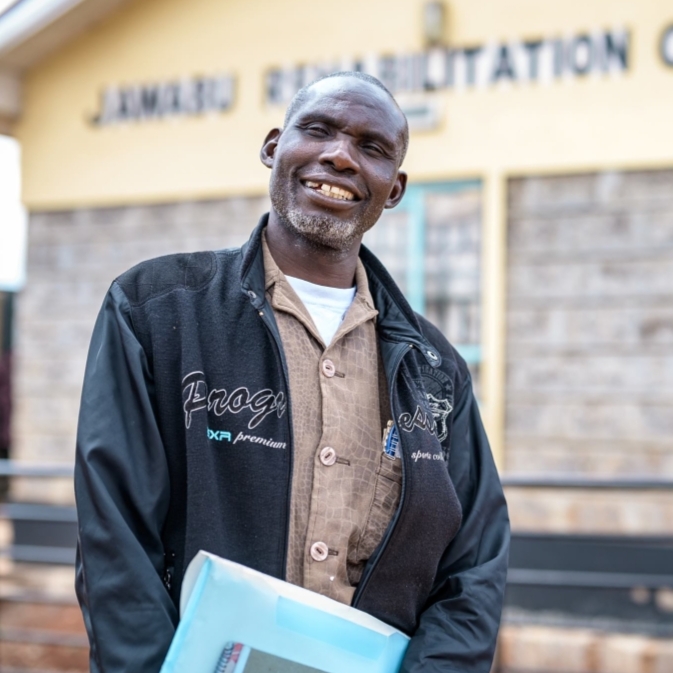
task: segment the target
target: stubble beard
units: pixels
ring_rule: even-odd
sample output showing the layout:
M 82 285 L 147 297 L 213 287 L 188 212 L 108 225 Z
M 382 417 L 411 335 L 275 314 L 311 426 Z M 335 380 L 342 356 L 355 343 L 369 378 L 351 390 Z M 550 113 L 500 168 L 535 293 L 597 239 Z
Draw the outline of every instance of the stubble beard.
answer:
M 317 248 L 323 249 L 327 248 L 337 252 L 349 251 L 375 223 L 379 219 L 380 213 L 373 213 L 371 206 L 365 209 L 360 217 L 353 217 L 345 219 L 336 217 L 326 213 L 318 215 L 308 214 L 296 206 L 294 194 L 285 186 L 279 184 L 272 178 L 270 189 L 270 197 L 273 208 L 284 224 L 293 232 Z

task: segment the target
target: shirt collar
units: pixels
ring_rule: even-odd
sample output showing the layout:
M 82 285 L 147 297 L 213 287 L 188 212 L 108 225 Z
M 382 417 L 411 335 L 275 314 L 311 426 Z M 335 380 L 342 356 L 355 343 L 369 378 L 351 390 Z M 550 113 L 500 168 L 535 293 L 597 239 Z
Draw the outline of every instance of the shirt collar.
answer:
M 391 342 L 415 344 L 423 354 L 428 364 L 434 368 L 441 365 L 442 358 L 421 331 L 418 318 L 383 265 L 363 244 L 360 249 L 359 258 L 363 263 L 374 305 L 379 312 L 377 320 L 378 330 L 384 338 Z M 265 213 L 261 218 L 250 238 L 241 248 L 241 260 L 240 275 L 241 291 L 248 296 L 251 303 L 257 310 L 261 310 L 265 304 L 264 287 L 265 275 L 263 257 L 261 247 L 261 234 L 268 222 L 269 213 Z
M 322 343 L 322 340 L 308 310 L 300 299 L 271 255 L 266 239 L 265 231 L 262 231 L 261 242 L 265 274 L 265 290 L 273 308 L 292 314 L 303 323 L 306 328 Z M 332 341 L 333 344 L 342 336 L 364 323 L 375 318 L 378 314 L 371 295 L 366 271 L 362 262 L 358 257 L 355 275 L 356 295 Z

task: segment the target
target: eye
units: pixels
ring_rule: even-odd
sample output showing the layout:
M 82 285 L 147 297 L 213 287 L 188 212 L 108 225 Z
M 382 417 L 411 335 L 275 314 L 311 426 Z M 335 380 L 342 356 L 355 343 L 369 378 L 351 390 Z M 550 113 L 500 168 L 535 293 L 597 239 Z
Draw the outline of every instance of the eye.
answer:
M 318 124 L 311 124 L 304 127 L 304 131 L 311 135 L 315 137 L 326 137 L 329 133 L 328 129 L 324 125 Z
M 363 143 L 362 147 L 365 152 L 370 155 L 374 157 L 381 157 L 390 158 L 390 152 L 380 145 L 378 143 L 370 141 Z
M 365 143 L 363 146 L 364 149 L 369 152 L 379 154 L 383 154 L 383 150 L 377 145 L 373 143 Z

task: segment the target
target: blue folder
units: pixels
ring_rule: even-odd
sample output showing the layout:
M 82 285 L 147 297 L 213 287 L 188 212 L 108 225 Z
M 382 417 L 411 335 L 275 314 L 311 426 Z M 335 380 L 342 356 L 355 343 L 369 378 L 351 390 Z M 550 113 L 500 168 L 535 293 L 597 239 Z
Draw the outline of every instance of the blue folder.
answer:
M 183 583 L 180 608 L 181 620 L 160 673 L 397 673 L 410 639 L 401 632 L 368 614 L 323 596 L 205 552 L 200 552 L 189 565 Z

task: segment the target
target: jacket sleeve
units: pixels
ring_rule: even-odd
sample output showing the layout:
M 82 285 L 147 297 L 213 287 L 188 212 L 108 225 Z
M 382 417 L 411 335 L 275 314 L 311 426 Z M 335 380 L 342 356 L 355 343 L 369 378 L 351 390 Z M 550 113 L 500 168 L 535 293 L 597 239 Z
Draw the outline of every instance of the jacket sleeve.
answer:
M 469 378 L 457 398 L 449 459 L 449 471 L 463 510 L 462 527 L 441 558 L 431 596 L 420 619 L 419 626 L 411 641 L 401 669 L 402 673 L 489 673 L 493 659 L 503 603 L 509 550 L 509 520 L 504 496 L 473 393 Z
M 94 329 L 86 367 L 79 421 L 75 471 L 75 487 L 79 526 L 76 572 L 76 588 L 91 646 L 91 673 L 150 673 L 159 671 L 173 635 L 178 618 L 177 611 L 162 581 L 164 563 L 161 531 L 169 505 L 169 477 L 166 458 L 153 407 L 153 383 L 146 356 L 132 328 L 129 303 L 116 282 L 106 297 Z

